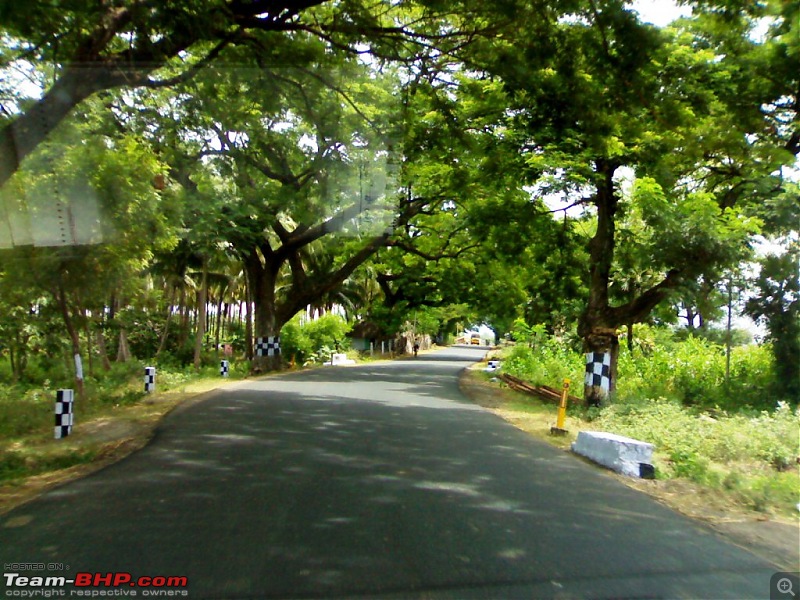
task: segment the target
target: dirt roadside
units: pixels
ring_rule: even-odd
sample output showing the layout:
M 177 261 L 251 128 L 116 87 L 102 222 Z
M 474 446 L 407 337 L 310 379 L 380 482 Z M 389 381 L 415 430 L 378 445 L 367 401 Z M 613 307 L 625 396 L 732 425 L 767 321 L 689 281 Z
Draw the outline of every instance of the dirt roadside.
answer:
M 768 560 L 781 570 L 796 572 L 800 571 L 800 519 L 793 520 L 745 510 L 711 489 L 683 480 L 641 480 L 623 476 L 597 466 L 611 476 L 626 485 L 649 495 L 670 508 L 699 522 L 728 540 Z M 548 434 L 549 427 L 543 429 L 541 419 L 526 418 L 525 414 L 505 408 L 505 404 L 512 399 L 513 392 L 496 384 L 486 381 L 473 370 L 467 369 L 462 372 L 459 382 L 462 392 L 474 402 L 494 412 L 520 429 L 569 452 L 569 442 L 563 438 L 554 438 Z
M 48 490 L 98 471 L 126 457 L 147 445 L 164 416 L 176 409 L 183 409 L 206 398 L 208 394 L 225 384 L 202 382 L 177 391 L 160 393 L 135 405 L 117 409 L 108 415 L 85 422 L 75 427 L 72 435 L 59 441 L 39 437 L 27 442 L 35 451 L 53 455 L 59 454 L 63 455 L 78 451 L 92 451 L 95 457 L 90 462 L 17 480 L 0 486 L 0 516 L 33 499 Z

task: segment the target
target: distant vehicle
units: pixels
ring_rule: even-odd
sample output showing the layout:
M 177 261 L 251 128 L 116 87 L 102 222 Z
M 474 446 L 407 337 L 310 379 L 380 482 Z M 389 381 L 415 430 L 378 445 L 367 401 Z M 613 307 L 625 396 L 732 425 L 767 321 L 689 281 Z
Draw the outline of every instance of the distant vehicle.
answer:
M 480 334 L 476 333 L 472 333 L 474 334 L 471 334 L 470 344 L 473 345 L 480 345 L 481 343 Z

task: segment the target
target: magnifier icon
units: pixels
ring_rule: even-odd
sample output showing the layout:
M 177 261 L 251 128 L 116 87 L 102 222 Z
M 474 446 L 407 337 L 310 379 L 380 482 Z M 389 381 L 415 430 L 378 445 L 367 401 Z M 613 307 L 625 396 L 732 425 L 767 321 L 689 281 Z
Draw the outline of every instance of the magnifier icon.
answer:
M 787 578 L 783 578 L 777 581 L 776 587 L 778 591 L 782 594 L 790 594 L 793 598 L 797 596 L 795 594 L 793 591 L 793 585 L 791 580 Z

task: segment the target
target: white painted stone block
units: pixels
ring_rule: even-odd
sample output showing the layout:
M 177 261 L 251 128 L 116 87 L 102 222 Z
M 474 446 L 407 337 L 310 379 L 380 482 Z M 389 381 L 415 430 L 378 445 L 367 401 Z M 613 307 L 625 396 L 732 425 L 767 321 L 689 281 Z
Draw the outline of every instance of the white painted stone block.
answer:
M 654 445 L 649 443 L 610 433 L 581 431 L 572 446 L 572 451 L 586 457 L 595 462 L 622 474 L 633 477 L 640 477 L 642 473 L 642 463 L 650 468 Z
M 325 363 L 327 365 L 355 365 L 356 363 L 353 359 L 348 359 L 346 354 L 332 354 L 332 360 Z

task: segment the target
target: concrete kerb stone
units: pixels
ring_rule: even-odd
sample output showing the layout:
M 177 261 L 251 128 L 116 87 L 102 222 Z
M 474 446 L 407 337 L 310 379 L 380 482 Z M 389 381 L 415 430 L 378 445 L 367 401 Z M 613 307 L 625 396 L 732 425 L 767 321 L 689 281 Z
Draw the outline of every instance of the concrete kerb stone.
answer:
M 649 443 L 610 433 L 581 431 L 572 445 L 572 451 L 614 471 L 630 477 L 652 479 L 654 475 L 654 469 L 652 465 L 652 456 L 654 445 Z

